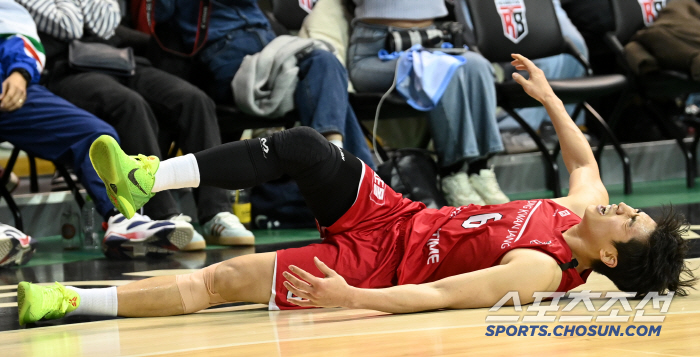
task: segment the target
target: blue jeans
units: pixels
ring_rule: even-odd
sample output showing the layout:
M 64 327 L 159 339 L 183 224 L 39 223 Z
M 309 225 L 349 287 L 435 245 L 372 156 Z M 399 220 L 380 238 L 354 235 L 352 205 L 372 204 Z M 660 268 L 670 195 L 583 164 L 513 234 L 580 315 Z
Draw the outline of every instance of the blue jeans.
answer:
M 503 146 L 496 121 L 496 97 L 492 65 L 482 56 L 473 52 L 465 52 L 464 56 L 468 61 L 456 70 L 438 105 L 428 113 L 430 127 L 441 166 L 446 167 L 465 161 L 470 162 L 488 157 L 503 150 Z M 381 61 L 376 54 L 384 47 L 385 38 L 390 28 L 386 26 L 370 24 L 354 21 L 348 54 L 348 64 L 351 81 L 358 92 L 384 92 L 390 88 L 394 77 L 396 61 Z
M 585 75 L 585 68 L 575 59 L 571 55 L 565 54 L 561 54 L 555 56 L 533 60 L 533 61 L 545 74 L 548 79 L 562 79 L 582 77 Z M 559 0 L 552 0 L 554 5 L 557 17 L 563 36 L 570 38 L 579 51 L 588 59 L 588 50 L 584 39 L 568 17 Z M 543 106 L 528 108 L 518 109 L 517 112 L 530 126 L 536 130 L 539 128 L 542 122 L 551 120 Z M 519 127 L 515 120 L 509 116 L 499 122 L 500 129 L 511 129 Z M 584 123 L 585 116 L 583 112 L 574 120 L 580 125 Z M 571 116 L 575 108 L 575 104 L 570 104 L 565 107 Z
M 295 92 L 295 105 L 302 125 L 309 126 L 323 134 L 336 133 L 342 135 L 345 149 L 352 153 L 374 169 L 372 158 L 358 121 L 348 101 L 347 86 L 347 72 L 334 55 L 326 51 L 315 50 L 298 62 L 299 72 L 299 80 Z M 219 102 L 233 102 L 231 82 L 245 55 L 257 53 L 275 37 L 273 32 L 261 28 L 234 31 L 222 39 L 212 44 L 201 53 L 199 58 L 208 68 L 215 78 L 214 99 Z
M 8 141 L 18 148 L 30 154 L 40 158 L 61 163 L 71 163 L 82 184 L 93 199 L 97 211 L 104 216 L 112 210 L 113 206 L 106 193 L 104 184 L 95 171 L 89 158 L 89 149 L 93 141 L 101 135 L 109 135 L 118 140 L 117 132 L 109 124 L 53 94 L 40 85 L 30 85 L 27 89 L 27 100 L 23 107 L 13 112 L 0 112 L 0 140 Z

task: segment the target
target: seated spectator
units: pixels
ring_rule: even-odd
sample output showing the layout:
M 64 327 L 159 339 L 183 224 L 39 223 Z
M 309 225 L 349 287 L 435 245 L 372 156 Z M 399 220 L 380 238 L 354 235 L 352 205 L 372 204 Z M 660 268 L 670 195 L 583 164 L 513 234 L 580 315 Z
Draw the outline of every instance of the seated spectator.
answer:
M 500 188 L 493 171 L 486 166 L 488 158 L 504 149 L 496 121 L 496 98 L 493 69 L 489 61 L 477 53 L 469 51 L 461 55 L 468 61 L 456 70 L 438 104 L 428 115 L 434 142 L 442 172 L 442 186 L 448 203 L 454 206 L 504 203 L 509 201 Z M 385 92 L 392 86 L 397 60 L 385 61 L 378 58 L 377 53 L 385 47 L 385 40 L 390 30 L 434 28 L 434 19 L 448 15 L 444 0 L 387 2 L 379 0 L 355 0 L 356 5 L 348 54 L 348 71 L 355 90 L 359 92 Z M 465 163 L 468 167 L 464 173 Z
M 331 142 L 350 151 L 372 167 L 374 167 L 369 150 L 356 117 L 347 100 L 347 72 L 331 52 L 316 49 L 298 60 L 298 81 L 294 95 L 294 103 L 302 125 L 309 126 L 320 132 Z M 205 47 L 196 55 L 196 59 L 205 67 L 213 78 L 212 87 L 205 90 L 219 103 L 232 103 L 234 99 L 232 87 L 232 81 L 246 55 L 251 55 L 259 52 L 276 37 L 267 19 L 254 0 L 244 0 L 233 2 L 221 2 L 212 7 Z M 163 0 L 156 3 L 155 22 L 178 29 L 185 46 L 194 47 L 197 38 L 198 26 L 199 1 L 186 0 Z
M 113 222 L 123 216 L 117 213 L 104 190 L 104 184 L 95 171 L 89 158 L 89 149 L 92 142 L 102 134 L 118 138 L 114 129 L 103 121 L 50 92 L 42 86 L 37 84 L 45 61 L 44 49 L 40 41 L 32 17 L 23 7 L 12 1 L 3 1 L 0 7 L 0 31 L 3 35 L 0 41 L 0 79 L 2 83 L 2 93 L 0 97 L 0 141 L 8 141 L 18 148 L 32 155 L 51 161 L 72 164 L 84 187 L 95 203 L 96 209 L 107 221 Z M 119 231 L 107 231 L 104 243 L 119 246 L 128 240 L 132 246 L 143 247 L 143 251 L 165 245 L 171 246 L 169 239 L 174 235 L 191 237 L 193 228 L 170 222 L 154 222 L 160 226 L 148 231 L 147 226 L 133 227 L 128 231 L 134 239 L 128 239 Z M 12 238 L 0 238 L 0 245 L 12 248 L 9 254 L 0 258 L 7 263 L 24 263 L 29 257 L 30 243 L 21 232 L 3 226 L 0 230 Z M 155 241 L 149 238 L 155 235 L 164 239 Z
M 102 119 L 114 127 L 121 137 L 121 144 L 128 153 L 144 153 L 163 158 L 170 146 L 171 131 L 175 131 L 176 141 L 184 154 L 200 151 L 221 144 L 221 140 L 214 103 L 206 94 L 186 81 L 151 66 L 147 60 L 137 57 L 135 75 L 122 77 L 93 71 L 82 72 L 71 69 L 67 60 L 68 41 L 79 39 L 84 42 L 102 42 L 113 37 L 121 18 L 120 8 L 116 0 L 75 0 L 61 1 L 60 6 L 52 0 L 17 0 L 27 8 L 37 22 L 50 54 L 47 60 L 51 75 L 47 85 L 53 92 Z M 194 191 L 199 220 L 207 242 L 211 244 L 236 245 L 254 245 L 254 235 L 244 227 L 233 213 L 228 192 L 218 188 L 202 188 Z M 155 219 L 175 221 L 182 225 L 190 226 L 190 218 L 181 214 L 171 193 L 159 194 L 144 209 L 144 213 Z M 195 238 L 184 250 L 204 249 L 205 239 L 195 231 Z M 165 138 L 165 148 L 159 147 L 159 137 Z

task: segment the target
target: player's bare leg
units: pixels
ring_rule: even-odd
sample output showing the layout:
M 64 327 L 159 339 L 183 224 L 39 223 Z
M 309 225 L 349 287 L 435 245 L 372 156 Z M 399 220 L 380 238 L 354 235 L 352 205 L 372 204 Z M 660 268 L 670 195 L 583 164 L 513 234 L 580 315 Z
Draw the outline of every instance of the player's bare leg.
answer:
M 212 293 L 218 294 L 226 302 L 242 301 L 257 303 L 267 303 L 270 298 L 275 258 L 275 252 L 241 256 L 224 261 L 216 266 L 210 289 Z M 118 304 L 118 316 L 129 317 L 164 316 L 178 315 L 186 313 L 182 297 L 184 286 L 176 282 L 176 276 L 163 276 L 150 278 L 131 283 L 117 288 Z M 202 301 L 196 302 L 204 305 Z

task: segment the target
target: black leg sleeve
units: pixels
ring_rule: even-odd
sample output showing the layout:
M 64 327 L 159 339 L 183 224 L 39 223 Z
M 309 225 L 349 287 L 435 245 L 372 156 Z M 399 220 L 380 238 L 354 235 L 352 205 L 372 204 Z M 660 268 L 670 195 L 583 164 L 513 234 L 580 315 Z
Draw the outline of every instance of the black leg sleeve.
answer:
M 354 203 L 362 171 L 362 162 L 347 151 L 338 148 L 313 129 L 306 127 L 300 127 L 273 134 L 270 138 L 253 139 L 229 143 L 194 154 L 200 169 L 200 185 L 208 185 L 228 189 L 240 189 L 278 178 L 286 173 L 296 181 L 308 205 L 322 226 L 330 226 L 342 216 Z

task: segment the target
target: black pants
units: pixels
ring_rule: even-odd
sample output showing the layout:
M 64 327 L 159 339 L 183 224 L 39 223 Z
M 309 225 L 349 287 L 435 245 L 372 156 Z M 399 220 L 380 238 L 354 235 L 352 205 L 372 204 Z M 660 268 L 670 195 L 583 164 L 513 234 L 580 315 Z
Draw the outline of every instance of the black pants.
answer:
M 222 144 L 213 101 L 200 90 L 184 80 L 147 65 L 137 65 L 136 74 L 127 78 L 112 76 L 95 72 L 77 73 L 68 70 L 59 64 L 48 85 L 50 90 L 79 107 L 88 111 L 113 126 L 120 137 L 123 150 L 128 154 L 154 155 L 164 159 L 171 142 L 175 140 L 184 153 L 193 153 Z M 225 190 L 212 187 L 203 187 L 195 192 L 195 198 L 198 208 L 198 216 L 201 224 L 221 211 L 231 211 L 229 196 Z M 155 219 L 165 219 L 180 212 L 171 193 L 166 191 L 156 194 L 144 207 L 144 212 Z
M 263 182 L 275 179 L 284 174 L 291 176 L 297 183 L 306 202 L 320 225 L 327 227 L 332 225 L 354 204 L 362 173 L 363 162 L 347 151 L 332 144 L 316 131 L 308 127 L 299 127 L 276 133 L 267 138 L 247 140 L 229 143 L 213 148 L 195 154 L 200 171 L 200 186 L 209 185 L 227 189 L 239 189 L 253 186 Z

